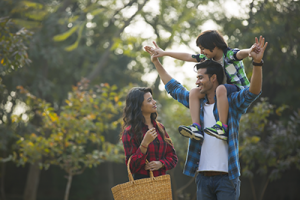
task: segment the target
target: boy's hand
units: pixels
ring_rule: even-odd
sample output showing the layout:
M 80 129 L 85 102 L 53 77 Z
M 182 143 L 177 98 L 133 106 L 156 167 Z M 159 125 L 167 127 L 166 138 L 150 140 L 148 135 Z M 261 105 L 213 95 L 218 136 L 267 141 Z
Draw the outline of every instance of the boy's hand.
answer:
M 265 43 L 265 40 L 261 35 L 258 42 L 257 36 L 255 39 L 256 42 L 255 43 L 251 48 L 250 55 L 248 56 L 252 57 L 254 62 L 260 63 L 264 54 L 264 52 L 268 44 L 268 42 Z
M 158 60 L 158 59 L 159 58 L 155 57 L 154 56 L 155 53 L 152 47 L 146 46 L 144 48 L 146 52 L 148 52 L 151 56 L 151 61 L 154 62 Z
M 257 54 L 259 53 L 261 49 L 260 48 L 256 43 L 252 45 L 249 51 L 249 55 L 247 56 L 252 57 L 251 54 L 252 50 L 253 51 Z
M 165 56 L 165 51 L 160 48 L 156 43 L 156 42 L 153 41 L 153 43 L 155 47 L 156 48 L 153 48 L 149 46 L 145 46 L 144 49 L 154 57 L 160 57 Z
M 144 47 L 145 51 L 147 51 L 150 55 L 151 53 L 151 55 L 156 53 L 154 49 L 155 48 L 153 48 L 150 46 L 146 46 Z

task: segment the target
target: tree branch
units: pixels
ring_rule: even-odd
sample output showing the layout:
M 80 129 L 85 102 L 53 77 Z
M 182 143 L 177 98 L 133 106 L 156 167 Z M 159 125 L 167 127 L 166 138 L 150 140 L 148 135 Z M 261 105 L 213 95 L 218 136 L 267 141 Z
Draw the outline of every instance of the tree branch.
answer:
M 109 45 L 108 47 L 102 55 L 97 65 L 93 71 L 87 76 L 87 80 L 88 79 L 91 81 L 98 75 L 104 66 L 107 61 L 108 61 L 111 48 L 112 47 L 114 43 L 113 38 L 121 37 L 120 36 L 121 34 L 124 30 L 130 23 L 134 18 L 142 9 L 149 0 L 144 0 L 144 2 L 143 3 L 138 5 L 138 9 L 129 19 L 125 21 L 123 26 L 117 31 L 115 33 L 111 38 L 109 41 Z

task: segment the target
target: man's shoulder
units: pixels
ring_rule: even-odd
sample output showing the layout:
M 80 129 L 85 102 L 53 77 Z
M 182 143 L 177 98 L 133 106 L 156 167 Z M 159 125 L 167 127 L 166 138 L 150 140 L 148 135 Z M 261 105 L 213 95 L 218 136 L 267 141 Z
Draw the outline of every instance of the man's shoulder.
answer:
M 244 101 L 245 98 L 246 100 L 246 98 L 253 101 L 260 96 L 261 92 L 258 94 L 254 94 L 249 91 L 250 88 L 248 87 L 246 87 L 244 88 L 239 91 L 232 93 L 228 96 L 228 100 L 235 101 Z

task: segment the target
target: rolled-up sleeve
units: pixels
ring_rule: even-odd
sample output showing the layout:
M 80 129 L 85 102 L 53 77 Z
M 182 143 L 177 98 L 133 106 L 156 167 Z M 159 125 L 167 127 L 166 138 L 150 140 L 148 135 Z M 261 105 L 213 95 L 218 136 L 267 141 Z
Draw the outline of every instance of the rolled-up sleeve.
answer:
M 250 92 L 249 87 L 247 88 L 241 90 L 241 91 L 233 93 L 231 95 L 230 107 L 234 108 L 232 109 L 240 110 L 241 113 L 245 113 L 252 102 L 253 102 L 261 95 L 262 91 L 258 94 L 257 95 Z
M 166 91 L 176 100 L 188 108 L 189 108 L 189 91 L 184 87 L 177 81 L 175 79 L 171 79 L 165 86 Z
M 130 142 L 130 135 L 128 131 L 126 129 L 123 133 L 122 138 L 123 145 L 126 159 L 126 166 L 127 164 L 129 159 L 132 154 L 132 157 L 130 163 L 130 169 L 132 173 L 136 173 L 142 169 L 143 169 L 146 161 L 147 154 L 148 150 L 144 155 L 141 151 L 138 145 L 132 139 Z

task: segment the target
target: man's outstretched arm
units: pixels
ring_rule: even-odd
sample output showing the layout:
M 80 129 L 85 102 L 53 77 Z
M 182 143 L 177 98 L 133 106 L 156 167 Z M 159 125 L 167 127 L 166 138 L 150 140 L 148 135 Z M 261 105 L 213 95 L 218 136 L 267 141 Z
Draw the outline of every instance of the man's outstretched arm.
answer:
M 262 66 L 259 66 L 253 65 L 253 74 L 252 74 L 250 86 L 249 91 L 254 94 L 258 95 L 261 91 L 262 85 Z M 257 38 L 255 38 L 256 42 L 252 47 L 250 52 L 252 59 L 253 57 L 253 62 L 257 63 L 261 63 L 264 53 L 265 50 L 268 44 L 268 42 L 265 43 L 265 39 L 261 36 L 260 35 L 259 42 Z M 258 51 L 254 50 L 256 49 L 260 49 Z
M 159 75 L 161 79 L 165 86 L 172 78 L 163 67 L 158 59 L 158 58 L 153 56 L 153 52 L 152 52 L 145 48 L 145 49 L 151 56 L 151 60 L 155 66 L 155 68 L 156 68 Z
M 148 51 L 145 47 L 145 49 L 150 55 L 151 53 L 151 60 L 155 66 L 156 70 L 157 70 L 162 81 L 165 86 L 166 91 L 176 100 L 181 103 L 188 108 L 189 108 L 189 91 L 186 90 L 181 84 L 171 77 L 168 73 L 163 67 L 159 61 L 158 58 L 153 56 L 151 50 Z

